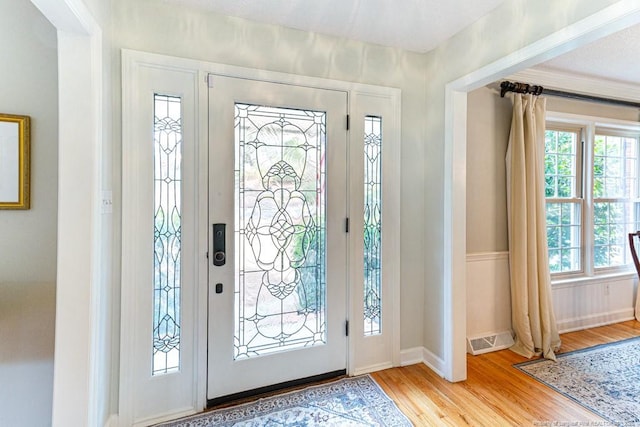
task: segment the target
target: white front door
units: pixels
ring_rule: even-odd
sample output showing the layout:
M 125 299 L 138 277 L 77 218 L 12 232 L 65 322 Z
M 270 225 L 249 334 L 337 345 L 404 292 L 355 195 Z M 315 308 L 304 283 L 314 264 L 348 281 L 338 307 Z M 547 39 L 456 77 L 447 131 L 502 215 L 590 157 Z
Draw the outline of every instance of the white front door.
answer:
M 298 379 L 347 369 L 347 340 L 345 329 L 347 313 L 347 237 L 344 226 L 347 213 L 347 92 L 288 85 L 246 79 L 209 75 L 209 210 L 208 375 L 207 398 L 213 399 Z

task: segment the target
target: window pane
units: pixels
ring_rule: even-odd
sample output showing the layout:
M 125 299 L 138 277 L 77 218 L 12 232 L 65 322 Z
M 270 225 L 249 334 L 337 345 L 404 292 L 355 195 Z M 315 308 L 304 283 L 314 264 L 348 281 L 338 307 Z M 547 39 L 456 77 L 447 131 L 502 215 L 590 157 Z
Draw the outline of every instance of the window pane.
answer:
M 638 229 L 638 223 L 636 219 L 637 204 L 632 202 L 598 202 L 594 204 L 594 263 L 596 268 L 612 267 L 625 265 L 632 262 L 627 243 L 627 234 Z
M 631 263 L 631 259 L 627 242 L 627 234 L 638 229 L 637 210 L 637 205 L 633 199 L 638 198 L 638 181 L 637 177 L 638 159 L 638 138 L 600 134 L 595 136 L 594 155 L 594 210 L 593 214 L 594 224 L 594 267 L 599 268 L 621 266 Z M 618 199 L 614 201 L 601 199 Z
M 576 202 L 563 202 L 559 203 L 547 203 L 546 207 L 547 229 L 547 238 L 549 250 L 549 254 L 550 272 L 557 273 L 577 271 L 581 271 L 581 262 L 580 249 L 581 243 L 580 208 L 580 204 Z
M 555 198 L 568 197 L 576 197 L 577 181 L 577 149 L 578 133 L 566 131 L 547 130 L 545 133 L 545 193 L 546 197 Z
M 381 334 L 381 236 L 382 170 L 381 166 L 382 160 L 382 121 L 381 117 L 365 116 L 364 143 L 364 240 L 364 336 Z
M 152 374 L 156 375 L 174 372 L 180 368 L 180 299 L 181 277 L 181 168 L 182 143 L 181 98 L 155 94 L 154 99 L 154 237 L 154 292 L 153 325 L 153 359 Z
M 559 203 L 547 202 L 546 208 L 547 236 L 549 255 L 550 269 L 552 273 L 572 272 L 581 270 L 581 223 L 580 204 L 573 201 Z M 548 130 L 545 133 L 545 194 L 547 198 L 577 198 L 578 178 L 577 173 L 578 133 L 570 131 Z
M 607 135 L 597 135 L 594 153 L 594 198 L 628 198 L 637 197 L 637 177 L 638 155 L 637 140 L 633 138 Z

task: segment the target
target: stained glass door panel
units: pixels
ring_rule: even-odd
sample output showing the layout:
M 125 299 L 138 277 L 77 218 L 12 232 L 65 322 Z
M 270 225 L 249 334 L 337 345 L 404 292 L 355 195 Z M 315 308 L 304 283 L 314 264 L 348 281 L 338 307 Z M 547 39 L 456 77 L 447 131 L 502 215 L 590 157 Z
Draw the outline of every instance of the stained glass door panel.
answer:
M 346 236 L 343 226 L 346 210 L 346 93 L 215 76 L 210 93 L 210 156 L 209 209 L 211 223 L 226 223 L 229 231 L 226 241 L 227 260 L 224 266 L 210 266 L 208 398 L 213 398 L 346 368 Z
M 236 254 L 234 359 L 254 357 L 295 348 L 326 344 L 325 315 L 325 174 L 326 112 L 244 104 L 235 104 L 235 144 L 236 149 L 235 185 L 235 234 Z

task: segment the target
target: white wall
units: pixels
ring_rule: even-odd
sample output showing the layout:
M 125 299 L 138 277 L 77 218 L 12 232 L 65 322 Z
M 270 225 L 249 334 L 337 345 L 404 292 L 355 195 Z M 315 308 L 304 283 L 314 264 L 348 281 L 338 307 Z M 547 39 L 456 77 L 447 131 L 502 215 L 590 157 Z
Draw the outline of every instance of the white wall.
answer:
M 511 118 L 511 101 L 509 97 L 501 98 L 496 90 L 483 87 L 468 94 L 467 171 L 467 335 L 471 337 L 487 333 L 511 330 L 511 320 L 506 213 L 505 157 Z M 578 283 L 554 285 L 552 293 L 557 323 L 561 332 L 595 326 L 633 318 L 634 312 L 634 273 L 628 277 L 611 279 L 595 278 Z M 547 97 L 547 111 L 563 112 L 626 120 L 638 120 L 638 109 L 583 102 L 559 98 Z
M 0 0 L 0 113 L 31 115 L 31 209 L 20 211 L 0 210 L 0 426 L 50 426 L 53 386 L 53 369 L 56 278 L 58 117 L 57 112 L 57 65 L 56 32 L 53 27 L 28 0 Z

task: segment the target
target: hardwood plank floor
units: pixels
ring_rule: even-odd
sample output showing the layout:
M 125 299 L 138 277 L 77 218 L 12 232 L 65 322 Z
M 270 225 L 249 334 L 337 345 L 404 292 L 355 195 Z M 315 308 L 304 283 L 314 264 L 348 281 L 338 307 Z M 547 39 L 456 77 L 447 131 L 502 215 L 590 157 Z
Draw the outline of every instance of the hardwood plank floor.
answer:
M 467 355 L 467 380 L 459 383 L 448 383 L 423 364 L 389 369 L 371 374 L 374 379 L 396 403 L 416 426 L 557 426 L 561 425 L 602 426 L 608 425 L 602 418 L 516 369 L 511 365 L 528 360 L 508 350 L 504 350 L 476 356 Z M 640 336 L 640 323 L 634 320 L 561 335 L 562 344 L 561 353 L 633 337 Z

